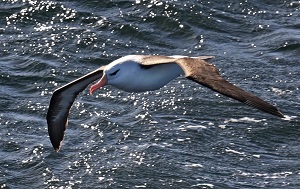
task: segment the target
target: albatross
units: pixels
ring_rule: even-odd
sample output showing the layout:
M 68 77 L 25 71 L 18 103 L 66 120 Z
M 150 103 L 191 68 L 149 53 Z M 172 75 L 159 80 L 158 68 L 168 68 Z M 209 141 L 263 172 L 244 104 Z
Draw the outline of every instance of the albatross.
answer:
M 85 75 L 59 88 L 53 92 L 47 114 L 47 121 L 50 140 L 55 150 L 59 152 L 68 122 L 68 116 L 71 107 L 78 94 L 84 90 L 87 86 L 96 80 L 101 79 L 90 87 L 90 95 L 98 89 L 106 85 L 110 85 L 127 92 L 143 92 L 156 90 L 164 86 L 171 81 L 181 75 L 185 75 L 186 78 L 211 89 L 216 92 L 241 102 L 247 105 L 284 119 L 284 115 L 273 105 L 252 94 L 245 91 L 224 79 L 214 65 L 207 62 L 213 56 L 186 57 L 188 56 L 170 56 L 148 55 L 129 55 L 120 58 Z

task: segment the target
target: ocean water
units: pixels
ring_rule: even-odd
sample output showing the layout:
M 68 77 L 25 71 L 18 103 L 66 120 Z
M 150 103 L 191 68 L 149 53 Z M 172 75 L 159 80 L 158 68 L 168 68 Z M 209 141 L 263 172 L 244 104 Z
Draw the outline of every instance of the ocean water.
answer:
M 300 188 L 300 127 L 299 120 L 300 98 L 300 21 L 299 16 L 300 2 L 289 0 L 245 0 L 223 1 L 138 0 L 132 1 L 110 0 L 105 1 L 69 0 L 60 1 L 48 0 L 1 0 L 0 5 L 0 179 L 0 188 L 209 188 Z M 89 95 L 88 90 L 83 91 L 75 101 L 69 116 L 69 125 L 60 151 L 56 153 L 52 147 L 48 136 L 46 116 L 50 99 L 55 89 L 87 73 L 120 57 L 129 54 L 185 55 L 190 56 L 211 55 L 216 57 L 211 62 L 217 66 L 224 77 L 244 89 L 253 93 L 278 107 L 289 119 L 284 120 L 256 110 L 214 92 L 182 77 L 178 78 L 159 90 L 145 93 L 127 93 L 109 86 L 97 91 L 94 96 Z

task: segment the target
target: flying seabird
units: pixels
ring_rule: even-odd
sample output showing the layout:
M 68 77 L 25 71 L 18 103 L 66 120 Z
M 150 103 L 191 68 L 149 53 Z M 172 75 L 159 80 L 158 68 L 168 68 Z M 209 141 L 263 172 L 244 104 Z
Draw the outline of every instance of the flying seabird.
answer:
M 47 114 L 48 131 L 52 145 L 57 152 L 60 148 L 67 125 L 69 112 L 72 105 L 78 94 L 86 88 L 89 84 L 98 79 L 101 78 L 98 82 L 90 87 L 90 94 L 105 85 L 111 85 L 119 89 L 129 92 L 142 92 L 156 90 L 164 86 L 171 81 L 179 76 L 184 74 L 187 79 L 194 81 L 228 97 L 232 98 L 250 106 L 281 118 L 285 117 L 276 107 L 252 94 L 245 91 L 222 78 L 217 69 L 214 65 L 207 62 L 212 56 L 189 57 L 183 56 L 167 56 L 145 55 L 129 55 L 118 59 L 105 66 L 103 66 L 55 90 L 52 96 Z

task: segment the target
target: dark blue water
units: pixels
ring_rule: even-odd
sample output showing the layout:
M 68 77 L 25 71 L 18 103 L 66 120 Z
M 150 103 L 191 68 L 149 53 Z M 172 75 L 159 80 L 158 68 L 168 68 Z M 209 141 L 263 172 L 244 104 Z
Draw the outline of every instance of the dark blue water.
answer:
M 299 16 L 300 2 L 287 0 L 183 1 L 138 0 L 134 1 L 64 1 L 2 0 L 0 4 L 0 145 L 0 188 L 300 188 L 300 127 L 299 122 L 300 94 L 299 90 L 300 82 L 300 21 Z M 80 94 L 72 107 L 69 118 L 69 124 L 61 151 L 57 154 L 50 144 L 45 117 L 53 90 L 85 74 L 122 56 L 129 54 L 185 55 L 189 56 L 212 55 L 217 57 L 211 61 L 217 66 L 224 77 L 239 86 L 278 106 L 283 113 L 289 116 L 290 120 L 282 120 L 246 106 L 240 103 L 219 95 L 182 77 L 177 79 L 158 91 L 138 94 L 124 92 L 108 86 L 98 91 L 95 96 L 90 96 L 87 90 Z

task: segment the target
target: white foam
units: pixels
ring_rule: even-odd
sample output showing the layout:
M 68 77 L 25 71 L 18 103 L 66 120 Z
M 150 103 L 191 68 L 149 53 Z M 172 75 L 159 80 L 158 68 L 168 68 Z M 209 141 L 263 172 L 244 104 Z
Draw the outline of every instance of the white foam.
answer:
M 197 129 L 201 128 L 202 129 L 206 129 L 207 127 L 206 126 L 198 125 L 189 125 L 191 126 L 186 126 L 186 128 L 193 129 Z
M 203 166 L 203 165 L 195 163 L 190 164 L 184 165 L 187 167 L 193 167 L 197 168 L 198 167 L 202 168 Z
M 197 187 L 197 186 L 202 188 L 203 187 L 207 187 L 212 188 L 215 186 L 212 184 L 206 183 L 202 183 L 200 184 L 192 185 L 192 187 Z
M 235 150 L 229 149 L 225 149 L 225 152 L 230 153 L 232 153 L 240 155 L 245 155 L 245 153 L 244 152 L 240 152 Z
M 297 118 L 297 116 L 292 116 L 284 115 L 284 118 L 281 119 L 288 121 L 289 121 L 293 119 Z
M 253 157 L 260 158 L 260 155 L 256 154 L 254 155 L 253 156 Z
M 258 119 L 247 117 L 242 117 L 244 118 L 234 119 L 236 118 L 231 118 L 229 119 L 224 121 L 224 123 L 235 122 L 252 122 L 256 123 L 266 121 L 266 119 Z

